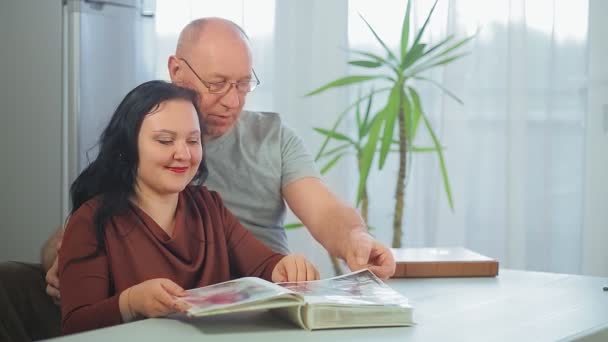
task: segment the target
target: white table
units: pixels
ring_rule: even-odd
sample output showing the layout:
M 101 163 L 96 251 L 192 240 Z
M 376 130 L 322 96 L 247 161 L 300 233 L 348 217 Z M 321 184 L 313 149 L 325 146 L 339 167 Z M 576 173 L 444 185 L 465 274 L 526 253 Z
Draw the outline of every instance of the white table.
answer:
M 508 270 L 501 269 L 498 278 L 397 279 L 388 281 L 389 285 L 407 296 L 414 308 L 414 320 L 418 324 L 412 327 L 375 328 L 305 331 L 266 312 L 245 313 L 185 320 L 165 319 L 150 319 L 99 330 L 63 337 L 56 341 L 143 341 L 147 342 L 226 341 L 261 342 L 278 341 L 287 342 L 310 341 L 488 341 L 548 341 L 563 340 L 608 341 L 608 292 L 602 288 L 608 285 L 608 278 Z

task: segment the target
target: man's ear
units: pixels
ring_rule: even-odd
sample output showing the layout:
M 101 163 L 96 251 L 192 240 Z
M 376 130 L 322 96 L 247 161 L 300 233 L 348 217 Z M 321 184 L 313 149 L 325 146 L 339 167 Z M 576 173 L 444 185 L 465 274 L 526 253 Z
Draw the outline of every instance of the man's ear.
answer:
M 181 83 L 182 79 L 181 74 L 181 67 L 179 61 L 179 60 L 175 55 L 171 55 L 168 60 L 168 69 L 170 78 L 173 83 Z

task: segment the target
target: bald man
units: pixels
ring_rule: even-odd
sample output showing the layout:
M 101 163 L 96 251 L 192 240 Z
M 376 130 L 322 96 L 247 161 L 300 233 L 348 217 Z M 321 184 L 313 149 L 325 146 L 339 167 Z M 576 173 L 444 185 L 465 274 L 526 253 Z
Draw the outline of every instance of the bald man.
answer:
M 338 199 L 323 183 L 310 155 L 294 132 L 285 126 L 277 114 L 242 111 L 247 96 L 259 83 L 252 64 L 252 54 L 246 34 L 235 23 L 219 18 L 206 18 L 193 21 L 184 28 L 179 38 L 175 55 L 169 57 L 168 66 L 171 80 L 196 90 L 200 96 L 200 108 L 208 127 L 206 138 L 206 156 L 210 174 L 206 186 L 220 194 L 228 207 L 253 234 L 273 249 L 280 252 L 288 252 L 287 240 L 283 225 L 286 203 L 307 228 L 315 239 L 333 255 L 344 259 L 352 270 L 368 267 L 383 279 L 393 275 L 395 265 L 390 251 L 368 235 L 365 224 L 356 210 Z
M 288 252 L 287 240 L 283 225 L 286 203 L 309 230 L 312 235 L 331 254 L 345 260 L 351 269 L 369 268 L 380 277 L 387 278 L 394 273 L 395 263 L 390 250 L 368 235 L 365 224 L 356 210 L 340 200 L 324 185 L 310 155 L 299 138 L 287 127 L 276 114 L 243 111 L 247 95 L 257 87 L 259 81 L 253 69 L 251 49 L 244 31 L 235 23 L 219 18 L 203 18 L 189 23 L 180 34 L 175 54 L 169 57 L 168 64 L 171 81 L 196 90 L 200 96 L 200 108 L 208 127 L 205 137 L 205 155 L 210 174 L 205 184 L 209 189 L 218 191 L 226 205 L 255 236 L 277 252 Z M 52 262 L 61 239 L 59 230 L 43 250 L 44 270 L 50 268 L 46 274 L 46 292 L 54 299 L 60 298 L 56 264 Z

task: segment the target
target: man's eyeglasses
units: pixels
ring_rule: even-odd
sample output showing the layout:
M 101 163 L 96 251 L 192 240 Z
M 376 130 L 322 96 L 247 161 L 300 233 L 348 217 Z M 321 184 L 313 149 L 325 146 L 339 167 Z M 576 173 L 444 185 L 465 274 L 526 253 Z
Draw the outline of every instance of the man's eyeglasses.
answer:
M 199 80 L 208 90 L 212 94 L 224 94 L 228 92 L 232 87 L 234 85 L 239 93 L 247 93 L 253 91 L 260 83 L 260 82 L 254 70 L 252 69 L 254 79 L 234 81 L 208 82 L 204 81 L 194 70 L 185 58 L 178 58 L 183 61 Z

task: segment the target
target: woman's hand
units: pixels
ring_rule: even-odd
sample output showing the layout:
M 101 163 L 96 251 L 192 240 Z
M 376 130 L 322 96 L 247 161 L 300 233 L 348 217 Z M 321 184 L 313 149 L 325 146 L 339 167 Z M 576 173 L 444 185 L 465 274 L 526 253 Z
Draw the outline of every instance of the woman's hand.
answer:
M 171 280 L 158 278 L 145 281 L 129 288 L 121 293 L 119 300 L 120 311 L 125 322 L 131 321 L 139 317 L 156 317 L 165 316 L 172 313 L 187 311 L 187 304 L 175 300 L 173 296 L 181 297 L 186 295 L 185 290 Z
M 287 255 L 277 263 L 272 273 L 272 282 L 291 282 L 300 281 L 319 280 L 319 273 L 315 266 L 314 266 L 301 255 Z

